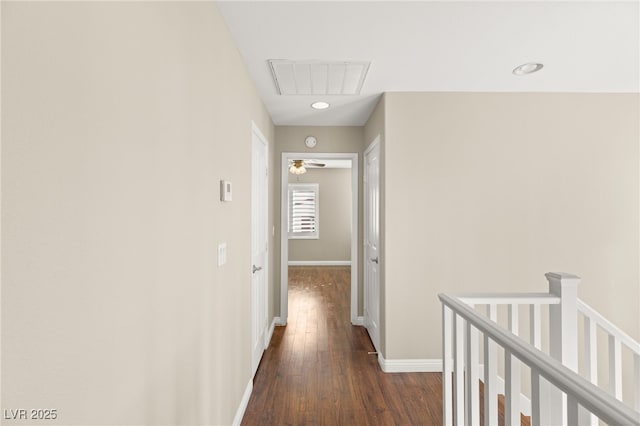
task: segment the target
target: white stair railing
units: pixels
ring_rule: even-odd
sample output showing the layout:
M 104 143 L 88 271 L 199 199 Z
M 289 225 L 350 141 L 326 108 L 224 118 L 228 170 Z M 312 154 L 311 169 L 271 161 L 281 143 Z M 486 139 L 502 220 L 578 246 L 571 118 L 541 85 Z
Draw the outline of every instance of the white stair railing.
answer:
M 483 356 L 484 408 L 484 425 L 498 424 L 497 398 L 499 381 L 497 347 L 504 349 L 504 383 L 505 425 L 520 425 L 520 414 L 524 408 L 521 403 L 521 365 L 527 366 L 530 372 L 531 404 L 525 411 L 530 411 L 532 425 L 560 425 L 597 424 L 597 418 L 611 425 L 640 425 L 639 400 L 640 396 L 640 345 L 577 298 L 578 277 L 568 274 L 548 273 L 549 293 L 509 294 L 480 294 L 455 297 L 444 294 L 439 295 L 443 308 L 443 425 L 475 425 L 480 423 L 479 386 L 480 374 L 480 352 Z M 578 374 L 578 311 L 584 317 L 585 345 L 589 350 L 586 360 L 586 377 L 590 380 L 597 376 L 597 363 L 596 326 L 606 332 L 610 343 L 610 370 L 614 379 L 610 380 L 611 395 L 601 389 Z M 620 350 L 623 345 L 634 353 L 634 410 L 620 401 L 622 368 Z M 549 355 L 541 351 L 541 314 L 543 306 L 548 306 L 549 326 Z M 529 343 L 518 337 L 520 326 L 519 309 L 521 305 L 529 305 Z M 508 309 L 508 324 L 506 329 L 497 323 L 497 305 L 506 305 Z M 478 305 L 487 305 L 487 316 L 482 315 L 474 308 Z
M 633 407 L 636 411 L 640 411 L 640 344 L 584 302 L 578 298 L 577 308 L 584 325 L 584 346 L 585 362 L 583 375 L 593 384 L 598 384 L 598 329 L 606 334 L 606 343 L 608 347 L 608 375 L 609 379 L 608 388 L 609 393 L 619 400 L 623 400 L 623 376 L 622 361 L 624 351 L 629 352 L 633 360 L 632 378 L 633 384 Z M 583 424 L 597 425 L 597 419 L 593 416 L 588 416 L 589 420 L 582 420 Z

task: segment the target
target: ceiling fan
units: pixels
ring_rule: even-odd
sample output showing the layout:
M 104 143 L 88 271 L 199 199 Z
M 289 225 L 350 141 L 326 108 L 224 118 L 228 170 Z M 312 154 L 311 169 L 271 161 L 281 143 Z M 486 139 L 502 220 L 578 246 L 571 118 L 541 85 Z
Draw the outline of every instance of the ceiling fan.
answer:
M 289 166 L 289 172 L 293 174 L 297 174 L 297 175 L 306 173 L 306 167 L 315 168 L 321 168 L 326 166 L 327 164 L 321 163 L 317 160 L 289 160 L 288 164 Z

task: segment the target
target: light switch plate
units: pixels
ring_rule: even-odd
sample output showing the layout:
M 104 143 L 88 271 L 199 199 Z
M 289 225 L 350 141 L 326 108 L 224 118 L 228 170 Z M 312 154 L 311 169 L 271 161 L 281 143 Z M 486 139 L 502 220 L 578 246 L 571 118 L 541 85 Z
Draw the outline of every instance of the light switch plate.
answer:
M 225 264 L 227 259 L 227 248 L 226 243 L 222 243 L 218 245 L 218 266 L 221 266 Z
M 230 181 L 222 180 L 220 180 L 220 200 L 223 201 L 232 201 L 232 185 Z

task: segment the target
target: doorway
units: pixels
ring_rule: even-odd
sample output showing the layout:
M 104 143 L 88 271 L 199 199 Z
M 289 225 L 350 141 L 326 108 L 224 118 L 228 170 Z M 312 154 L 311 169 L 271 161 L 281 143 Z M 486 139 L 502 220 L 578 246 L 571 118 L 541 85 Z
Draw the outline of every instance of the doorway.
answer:
M 351 265 L 351 288 L 350 315 L 352 324 L 362 325 L 362 319 L 357 315 L 358 301 L 358 153 L 313 153 L 313 159 L 321 161 L 340 160 L 351 160 L 351 228 L 352 232 L 351 237 L 350 261 Z M 295 160 L 309 157 L 309 153 L 292 153 L 286 152 L 282 154 L 281 171 L 281 298 L 280 325 L 286 325 L 288 316 L 288 282 L 289 278 L 288 263 L 289 258 L 288 215 L 288 204 L 289 162 Z

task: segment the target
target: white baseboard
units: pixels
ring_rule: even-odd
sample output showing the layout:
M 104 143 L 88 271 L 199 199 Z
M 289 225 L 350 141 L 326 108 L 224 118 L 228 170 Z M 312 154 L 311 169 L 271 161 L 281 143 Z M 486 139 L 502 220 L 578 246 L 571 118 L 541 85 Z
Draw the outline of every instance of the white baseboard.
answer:
M 265 349 L 269 347 L 274 331 L 276 324 L 280 323 L 280 318 L 278 317 L 274 317 L 268 331 L 268 335 L 265 342 Z
M 360 326 L 364 326 L 364 317 L 362 316 L 357 316 L 353 322 L 352 320 L 352 325 Z
M 349 266 L 353 263 L 350 261 L 339 261 L 288 261 L 288 266 Z
M 232 424 L 235 426 L 240 425 L 242 420 L 250 398 L 252 393 L 253 385 L 253 376 L 247 386 L 240 404 L 237 410 Z M 281 320 L 280 317 L 274 317 L 265 338 L 265 350 L 269 346 L 273 335 L 276 324 L 280 324 Z
M 232 425 L 235 426 L 239 426 L 241 423 L 246 409 L 251 396 L 253 385 L 253 379 L 250 379 L 248 383 L 246 388 L 239 406 L 234 417 Z
M 442 372 L 442 359 L 407 359 L 385 360 L 381 353 L 378 353 L 378 361 L 384 373 L 415 372 Z

